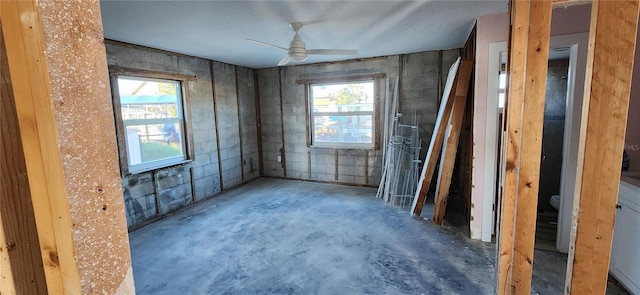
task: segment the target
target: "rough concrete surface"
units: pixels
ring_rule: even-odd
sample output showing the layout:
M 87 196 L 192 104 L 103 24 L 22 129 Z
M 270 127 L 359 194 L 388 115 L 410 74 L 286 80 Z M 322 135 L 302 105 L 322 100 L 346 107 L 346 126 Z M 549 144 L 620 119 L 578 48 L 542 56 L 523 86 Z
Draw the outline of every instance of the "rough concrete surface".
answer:
M 409 217 L 407 212 L 396 209 L 375 198 L 375 189 L 275 179 L 262 178 L 253 182 L 130 233 L 136 291 L 140 294 L 358 294 L 366 293 L 385 294 L 488 294 L 493 292 L 493 245 L 470 241 L 443 228 Z
M 391 206 L 375 198 L 376 189 L 290 180 L 261 178 L 130 233 L 130 241 L 137 294 L 493 294 L 495 281 L 495 244 L 469 240 L 458 228 L 437 226 L 423 219 L 413 219 L 407 212 Z M 563 294 L 566 254 L 536 250 L 532 294 Z M 628 294 L 610 283 L 608 294 Z

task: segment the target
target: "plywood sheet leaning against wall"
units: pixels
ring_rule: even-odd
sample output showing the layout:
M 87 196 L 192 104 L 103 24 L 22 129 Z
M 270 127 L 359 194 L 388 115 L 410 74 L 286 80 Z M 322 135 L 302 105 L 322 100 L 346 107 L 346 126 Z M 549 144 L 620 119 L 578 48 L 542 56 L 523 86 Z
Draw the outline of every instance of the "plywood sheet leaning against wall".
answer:
M 579 194 L 574 200 L 574 210 L 572 240 L 570 247 L 565 288 L 565 294 L 604 294 L 606 290 L 619 186 L 629 101 L 639 13 L 640 9 L 638 1 L 593 1 L 592 6 L 591 22 L 585 91 L 586 102 L 583 112 L 583 118 L 586 110 L 587 123 L 582 126 L 580 143 L 583 162 L 580 181 L 576 184 Z
M 460 58 L 450 68 L 440 107 L 436 120 L 433 134 L 427 152 L 416 192 L 410 212 L 414 216 L 420 216 L 426 199 L 426 195 L 429 189 L 435 171 L 437 160 L 441 151 L 443 142 L 448 120 L 452 111 L 454 99 L 453 98 L 455 94 L 452 90 L 458 79 L 458 70 L 460 63 Z
M 7 48 L 8 62 L 13 83 L 17 111 L 44 266 L 48 292 L 54 294 L 134 293 L 122 192 L 119 173 L 113 113 L 108 80 L 99 3 L 95 1 L 42 1 L 1 1 L 0 15 Z
M 460 65 L 457 75 L 456 83 L 452 92 L 454 97 L 453 110 L 449 120 L 451 127 L 449 135 L 446 141 L 445 153 L 441 167 L 440 179 L 438 181 L 439 186 L 437 190 L 436 202 L 432 219 L 435 224 L 441 225 L 443 221 L 449 193 L 449 189 L 451 184 L 458 146 L 467 100 L 467 96 L 473 65 L 473 61 L 463 60 Z

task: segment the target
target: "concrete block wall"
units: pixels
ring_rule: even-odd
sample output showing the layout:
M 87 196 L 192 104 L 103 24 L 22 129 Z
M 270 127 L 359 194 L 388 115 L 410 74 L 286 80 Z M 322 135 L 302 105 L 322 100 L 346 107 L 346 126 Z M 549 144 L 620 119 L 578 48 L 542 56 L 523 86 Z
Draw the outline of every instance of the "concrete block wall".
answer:
M 459 55 L 459 49 L 440 51 L 432 51 L 348 61 L 263 69 L 259 70 L 259 91 L 260 117 L 262 124 L 262 144 L 264 175 L 289 178 L 374 186 L 378 186 L 382 172 L 382 155 L 381 148 L 384 143 L 380 134 L 378 149 L 337 149 L 309 147 L 308 142 L 305 85 L 295 82 L 298 80 L 331 77 L 345 77 L 361 75 L 384 74 L 393 81 L 399 75 L 399 110 L 405 117 L 406 123 L 410 123 L 414 109 L 420 126 L 420 136 L 423 141 L 421 158 L 424 159 L 436 118 L 441 97 L 438 85 L 438 74 L 442 77 L 440 81 L 444 86 L 449 68 Z M 382 127 L 385 89 L 384 79 L 379 79 L 378 100 L 380 127 Z M 277 156 L 281 156 L 282 162 L 277 162 Z
M 256 100 L 257 87 L 255 79 L 255 75 L 256 71 L 247 68 L 237 67 L 236 75 L 238 88 L 238 100 L 240 124 L 242 133 L 241 135 L 242 151 L 242 178 L 244 182 L 252 180 L 260 176 L 260 167 L 261 159 L 259 147 L 258 117 Z
M 422 52 L 410 54 L 406 54 L 402 56 L 402 73 L 399 90 L 400 94 L 399 107 L 399 112 L 403 114 L 403 119 L 406 124 L 411 123 L 415 111 L 419 127 L 419 136 L 422 140 L 421 155 L 421 159 L 425 158 L 431 136 L 433 131 L 442 94 L 442 90 L 446 82 L 450 66 L 453 64 L 460 55 L 460 49 L 453 49 L 451 50 Z
M 223 190 L 242 184 L 243 178 L 241 171 L 242 155 L 246 155 L 246 171 L 245 182 L 259 176 L 260 166 L 257 136 L 258 129 L 255 102 L 256 98 L 254 70 L 195 57 L 186 56 L 138 46 L 106 41 L 108 65 L 140 70 L 147 70 L 196 76 L 196 80 L 188 82 L 187 94 L 190 126 L 187 127 L 192 137 L 191 145 L 193 152 L 189 163 L 141 173 L 121 176 L 129 229 L 133 228 L 192 203 L 215 195 Z M 240 146 L 240 125 L 242 121 L 242 133 L 244 149 Z M 236 72 L 240 78 L 236 81 Z
M 346 77 L 350 76 L 384 74 L 391 78 L 398 77 L 399 55 L 368 59 L 295 66 L 288 67 L 263 69 L 259 71 L 259 92 L 261 113 L 263 161 L 266 175 L 299 179 L 375 186 L 379 183 L 382 167 L 381 150 L 316 148 L 308 146 L 307 110 L 306 106 L 305 85 L 295 82 L 300 79 L 309 79 L 331 77 Z M 384 79 L 380 79 L 378 85 L 378 104 L 382 109 L 384 92 Z M 281 156 L 282 162 L 278 164 L 276 156 Z
M 260 111 L 262 159 L 264 176 L 279 177 L 285 177 L 283 153 L 282 153 L 284 145 L 282 129 L 283 129 L 282 121 L 279 68 L 268 68 L 258 70 L 259 103 Z M 280 156 L 280 162 L 277 160 Z
M 116 42 L 106 42 L 108 65 L 134 69 L 158 71 L 196 76 L 196 81 L 188 81 L 188 93 L 193 155 L 189 163 L 132 175 L 123 175 L 122 181 L 129 228 L 135 227 L 189 204 L 209 197 L 262 176 L 268 176 L 374 186 L 378 185 L 382 172 L 382 139 L 380 135 L 378 149 L 335 149 L 310 147 L 307 142 L 308 135 L 305 85 L 295 82 L 301 79 L 309 79 L 383 74 L 393 80 L 400 75 L 400 112 L 408 114 L 417 109 L 424 154 L 432 132 L 440 98 L 438 91 L 438 74 L 442 75 L 443 85 L 449 68 L 457 56 L 460 50 L 435 51 L 338 62 L 263 69 L 258 70 Z M 378 79 L 378 101 L 380 128 L 383 117 L 385 79 Z
M 240 139 L 238 102 L 236 84 L 235 66 L 219 62 L 213 62 L 214 88 L 214 92 L 216 103 L 216 114 L 218 117 L 218 131 L 220 139 L 219 146 L 219 152 L 221 164 L 222 182 L 224 188 L 234 187 L 242 183 L 241 160 L 242 156 L 241 151 Z

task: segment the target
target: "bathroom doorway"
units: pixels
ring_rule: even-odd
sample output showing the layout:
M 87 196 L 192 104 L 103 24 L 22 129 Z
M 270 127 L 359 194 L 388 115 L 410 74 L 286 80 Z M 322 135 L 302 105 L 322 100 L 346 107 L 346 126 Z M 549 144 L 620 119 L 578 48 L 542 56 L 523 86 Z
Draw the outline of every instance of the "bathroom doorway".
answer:
M 567 102 L 567 87 L 569 64 L 569 48 L 555 48 L 550 50 L 548 68 L 546 89 L 541 159 L 536 230 L 536 240 L 535 247 L 542 250 L 557 251 L 556 242 L 559 208 L 562 172 L 564 133 Z
M 567 73 L 559 76 L 564 82 L 566 89 L 564 108 L 564 125 L 562 131 L 558 128 L 554 129 L 558 135 L 556 140 L 547 139 L 544 145 L 547 160 L 541 162 L 545 169 L 553 170 L 560 173 L 560 188 L 554 187 L 550 189 L 559 192 L 552 195 L 560 195 L 559 210 L 546 219 L 557 219 L 557 225 L 549 222 L 543 224 L 556 227 L 555 231 L 550 230 L 549 234 L 557 232 L 555 245 L 549 248 L 565 253 L 569 251 L 572 212 L 578 165 L 580 129 L 583 110 L 583 101 L 584 80 L 588 40 L 588 32 L 568 35 L 552 36 L 550 44 L 550 57 L 551 61 L 560 60 L 569 61 Z M 506 42 L 489 43 L 488 58 L 486 114 L 485 131 L 482 155 L 484 160 L 483 171 L 481 178 L 482 183 L 495 184 L 482 186 L 482 226 L 481 235 L 483 241 L 489 241 L 499 226 L 496 216 L 500 214 L 501 204 L 499 197 L 502 190 L 503 182 L 499 172 L 503 167 L 499 164 L 500 156 L 502 108 L 506 85 L 506 74 L 503 66 L 505 62 Z M 550 212 L 549 196 L 541 198 L 538 206 Z M 555 115 L 544 113 L 547 117 L 562 122 L 562 114 Z M 551 152 L 561 150 L 561 155 L 554 158 Z M 562 165 L 559 170 L 557 166 L 546 167 L 551 162 Z M 547 147 L 552 142 L 555 146 L 551 148 Z M 542 194 L 550 195 L 549 191 Z M 487 163 L 499 163 L 493 165 Z

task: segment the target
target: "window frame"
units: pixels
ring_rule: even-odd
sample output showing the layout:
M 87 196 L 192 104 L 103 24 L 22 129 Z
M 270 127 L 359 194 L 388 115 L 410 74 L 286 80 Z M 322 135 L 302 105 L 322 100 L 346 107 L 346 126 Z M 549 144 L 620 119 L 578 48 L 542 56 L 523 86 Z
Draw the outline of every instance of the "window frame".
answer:
M 191 162 L 193 158 L 193 139 L 191 122 L 190 117 L 191 113 L 187 89 L 188 89 L 188 82 L 196 80 L 194 76 L 143 70 L 131 69 L 116 67 L 109 67 L 110 75 L 113 108 L 115 121 L 117 142 L 121 174 L 125 176 L 147 172 L 184 164 Z M 152 81 L 160 81 L 177 82 L 177 90 L 179 90 L 178 117 L 169 119 L 179 123 L 181 127 L 180 133 L 183 155 L 134 165 L 129 165 L 129 151 L 127 147 L 126 130 L 126 126 L 132 126 L 150 124 L 148 122 L 160 124 L 168 120 L 162 119 L 155 119 L 123 120 L 118 81 L 120 77 Z
M 375 74 L 369 75 L 353 77 L 338 77 L 310 80 L 300 80 L 296 82 L 305 84 L 305 90 L 307 125 L 307 146 L 313 148 L 346 149 L 375 150 L 379 150 L 379 109 L 380 87 L 379 79 L 387 76 L 383 74 Z M 312 86 L 323 85 L 327 85 L 364 83 L 369 82 L 373 83 L 373 111 L 343 112 L 314 112 L 312 92 Z M 366 116 L 370 115 L 372 118 L 372 124 L 371 128 L 372 136 L 372 143 L 341 142 L 317 142 L 315 139 L 315 116 L 335 116 Z

